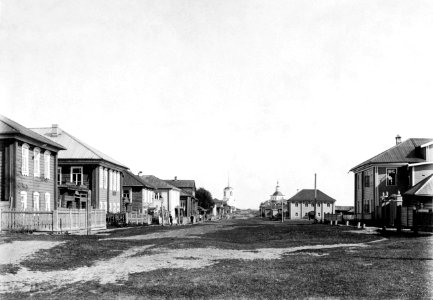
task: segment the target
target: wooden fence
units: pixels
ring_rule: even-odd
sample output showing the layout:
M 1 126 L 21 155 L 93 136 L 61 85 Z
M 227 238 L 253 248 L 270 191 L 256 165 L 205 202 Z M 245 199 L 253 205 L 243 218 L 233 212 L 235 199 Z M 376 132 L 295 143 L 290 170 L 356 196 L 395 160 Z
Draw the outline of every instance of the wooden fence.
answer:
M 0 210 L 0 218 L 1 230 L 10 231 L 10 230 L 21 231 L 34 231 L 71 232 L 86 230 L 91 230 L 106 229 L 105 210 L 97 209 L 86 210 L 80 209 L 60 209 L 52 211 L 31 211 L 9 210 Z
M 126 223 L 129 224 L 139 224 L 143 225 L 147 224 L 148 225 L 152 224 L 152 216 L 147 214 L 147 213 L 132 212 L 130 213 L 126 213 Z

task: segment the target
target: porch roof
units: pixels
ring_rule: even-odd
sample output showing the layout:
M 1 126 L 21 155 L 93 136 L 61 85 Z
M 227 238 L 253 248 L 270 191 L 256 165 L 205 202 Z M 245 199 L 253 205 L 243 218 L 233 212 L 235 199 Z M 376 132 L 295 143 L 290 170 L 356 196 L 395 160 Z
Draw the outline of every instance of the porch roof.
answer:
M 428 196 L 433 197 L 433 174 L 431 174 L 410 189 L 404 193 L 404 195 L 419 196 Z

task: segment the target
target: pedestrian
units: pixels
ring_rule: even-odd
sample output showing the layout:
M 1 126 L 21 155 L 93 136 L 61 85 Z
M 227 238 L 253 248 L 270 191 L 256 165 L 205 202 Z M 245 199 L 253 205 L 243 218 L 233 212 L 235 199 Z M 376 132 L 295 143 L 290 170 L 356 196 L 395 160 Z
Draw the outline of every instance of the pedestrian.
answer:
M 171 214 L 169 215 L 170 225 L 173 225 L 173 218 Z

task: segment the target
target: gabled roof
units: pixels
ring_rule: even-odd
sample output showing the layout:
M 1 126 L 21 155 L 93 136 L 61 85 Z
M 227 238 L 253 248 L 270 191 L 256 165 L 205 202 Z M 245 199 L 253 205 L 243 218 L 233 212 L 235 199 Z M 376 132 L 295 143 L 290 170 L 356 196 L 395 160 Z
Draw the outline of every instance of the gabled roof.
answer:
M 194 188 L 196 187 L 195 182 L 194 180 L 180 180 L 174 179 L 176 180 L 163 180 L 166 182 L 177 187 L 182 189 L 183 188 Z
M 415 163 L 424 162 L 425 160 L 418 155 L 416 148 L 421 146 L 432 141 L 432 138 L 410 138 L 401 143 L 396 145 L 381 153 L 375 156 L 352 168 L 350 171 L 355 171 L 365 166 L 373 164 L 394 163 Z
M 7 137 L 13 137 L 17 138 L 21 136 L 26 137 L 31 139 L 42 143 L 47 144 L 59 150 L 64 150 L 65 148 L 61 145 L 35 132 L 8 118 L 4 116 L 0 115 L 0 135 Z
M 314 197 L 315 191 L 314 189 L 303 189 L 299 191 L 299 192 L 289 199 L 286 201 L 314 201 Z M 317 201 L 328 202 L 335 202 L 336 200 L 327 195 L 318 189 L 317 190 Z
M 152 185 L 148 182 L 146 181 L 142 178 L 137 175 L 134 174 L 128 170 L 129 171 L 124 172 L 124 176 L 123 185 L 126 186 L 131 186 L 144 187 L 150 189 L 156 189 L 156 187 Z
M 433 197 L 433 174 L 431 174 L 410 189 L 404 193 L 404 195 L 423 196 L 428 196 Z
M 127 167 L 105 154 L 86 144 L 70 134 L 63 130 L 60 130 L 60 134 L 52 137 L 52 127 L 46 128 L 32 128 L 32 130 L 44 136 L 49 139 L 63 145 L 67 150 L 59 152 L 58 159 L 66 159 L 103 160 L 124 168 L 128 168 Z
M 152 175 L 142 175 L 139 177 L 145 180 L 158 189 L 169 189 L 180 190 L 179 188 L 175 186 L 170 184 L 167 182 Z

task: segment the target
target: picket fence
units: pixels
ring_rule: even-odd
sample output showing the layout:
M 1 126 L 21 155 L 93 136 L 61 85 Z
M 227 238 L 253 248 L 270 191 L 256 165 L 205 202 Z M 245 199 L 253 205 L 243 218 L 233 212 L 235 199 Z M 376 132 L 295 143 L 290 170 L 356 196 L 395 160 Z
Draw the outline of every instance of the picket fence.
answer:
M 106 229 L 106 211 L 102 209 L 92 209 L 88 211 L 84 209 L 60 209 L 52 211 L 34 211 L 8 210 L 0 209 L 0 218 L 1 230 L 8 231 L 14 230 L 17 231 L 40 231 L 63 232 L 73 232 L 87 230 L 93 230 Z

